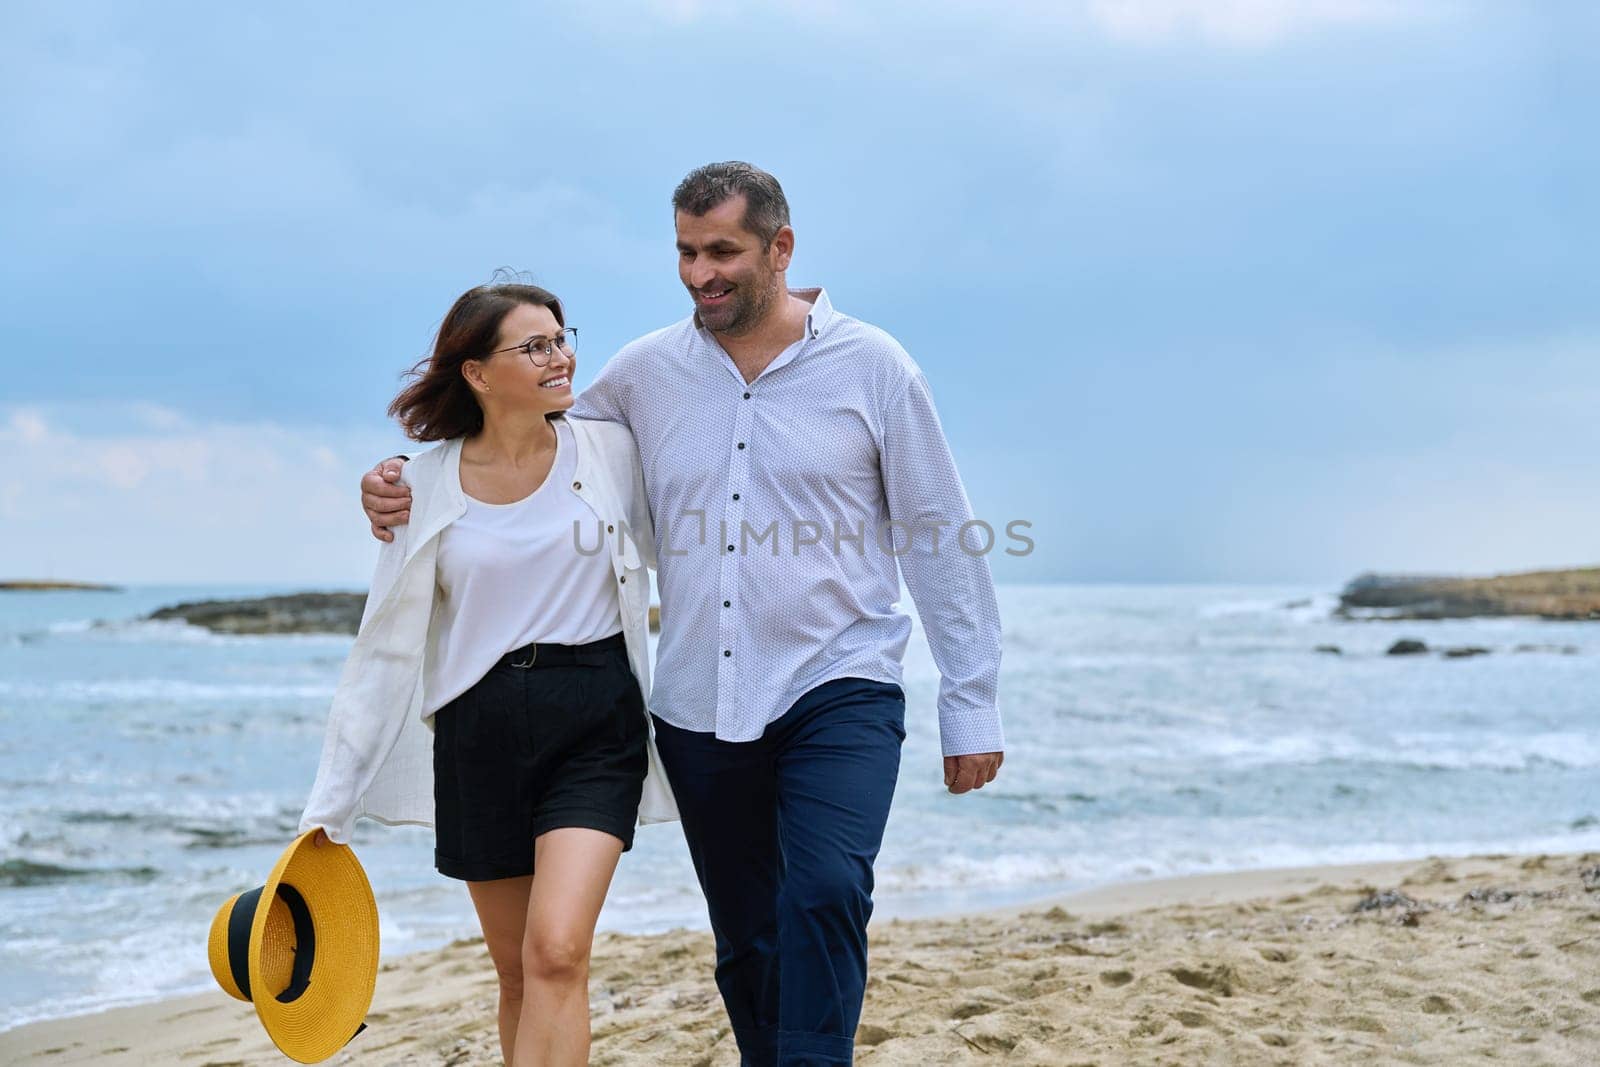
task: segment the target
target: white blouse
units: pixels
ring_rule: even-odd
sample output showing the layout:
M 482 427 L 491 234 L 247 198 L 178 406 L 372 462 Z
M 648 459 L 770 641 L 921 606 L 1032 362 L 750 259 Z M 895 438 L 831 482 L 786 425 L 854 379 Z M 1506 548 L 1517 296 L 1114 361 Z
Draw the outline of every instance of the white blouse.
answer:
M 401 480 L 413 489 L 412 522 L 394 528 L 395 540 L 382 544 L 361 625 L 335 690 L 315 781 L 300 821 L 300 832 L 321 826 L 336 843 L 348 843 L 356 820 L 364 817 L 390 824 L 433 825 L 432 714 L 425 713 L 425 662 L 434 656 L 439 628 L 437 559 L 440 536 L 467 513 L 467 500 L 459 481 L 460 438 L 441 443 L 408 462 Z M 615 578 L 630 665 L 642 691 L 650 693 L 648 624 L 649 584 L 646 566 L 655 566 L 654 541 L 635 444 L 624 426 L 568 418 L 577 460 L 570 487 L 588 508 L 588 521 L 616 528 L 603 555 Z M 652 734 L 639 817 L 641 824 L 677 819 L 677 811 Z M 649 726 L 649 711 L 640 711 Z
M 441 533 L 437 564 L 439 635 L 424 684 L 426 714 L 431 714 L 478 682 L 503 654 L 535 641 L 573 645 L 595 641 L 623 631 L 617 584 L 592 511 L 571 488 L 576 468 L 575 444 L 565 419 L 557 419 L 557 449 L 549 475 L 532 494 L 516 502 L 496 505 L 466 497 L 466 512 Z

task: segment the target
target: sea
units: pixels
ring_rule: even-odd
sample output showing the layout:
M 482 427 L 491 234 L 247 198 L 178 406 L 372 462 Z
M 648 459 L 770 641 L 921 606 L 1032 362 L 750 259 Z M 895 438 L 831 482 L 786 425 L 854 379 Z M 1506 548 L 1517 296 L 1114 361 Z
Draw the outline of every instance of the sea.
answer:
M 999 588 L 1005 643 L 1000 697 L 1008 750 L 998 781 L 964 797 L 943 790 L 935 701 L 939 679 L 920 629 L 906 654 L 908 729 L 899 784 L 876 874 L 879 915 L 917 916 L 1009 905 L 1122 881 L 1220 871 L 1475 853 L 1600 850 L 1600 624 L 1504 619 L 1421 622 L 1335 620 L 1335 589 L 1312 583 L 1279 587 L 1054 585 Z M 132 587 L 116 592 L 0 592 L 0 1028 L 212 988 L 205 943 L 214 912 L 232 894 L 260 884 L 293 834 L 317 763 L 327 707 L 351 638 L 338 636 L 233 637 L 140 617 L 177 601 L 290 592 L 283 587 Z M 431 830 L 360 823 L 354 845 L 376 891 L 385 957 L 431 948 L 478 932 L 465 888 L 433 871 Z M 638 933 L 708 925 L 680 831 L 675 824 L 644 827 L 621 864 L 600 925 Z M 1475 657 L 1385 655 L 1399 638 L 1489 649 Z

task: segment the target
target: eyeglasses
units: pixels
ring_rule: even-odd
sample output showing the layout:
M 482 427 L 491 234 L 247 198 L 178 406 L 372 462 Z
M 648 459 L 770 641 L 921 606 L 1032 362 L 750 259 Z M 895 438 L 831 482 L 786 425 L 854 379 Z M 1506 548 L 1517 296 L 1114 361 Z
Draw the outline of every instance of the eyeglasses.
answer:
M 557 347 L 570 356 L 575 353 L 576 328 L 569 327 L 562 330 L 552 339 L 537 335 L 518 345 L 496 350 L 490 354 L 515 350 L 523 352 L 536 367 L 544 368 L 548 365 Z

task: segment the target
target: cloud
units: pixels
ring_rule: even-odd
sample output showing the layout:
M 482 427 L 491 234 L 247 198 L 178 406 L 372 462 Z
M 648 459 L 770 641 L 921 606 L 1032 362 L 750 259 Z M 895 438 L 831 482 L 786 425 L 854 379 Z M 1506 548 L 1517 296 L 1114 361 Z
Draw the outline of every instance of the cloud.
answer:
M 1185 40 L 1234 48 L 1260 48 L 1319 31 L 1347 27 L 1404 23 L 1433 14 L 1438 6 L 1431 0 L 1122 0 L 1023 0 L 1005 7 L 1005 22 L 1011 29 L 1032 32 L 1047 29 L 1076 35 L 1087 27 L 1116 40 L 1139 46 Z M 808 3 L 780 0 L 753 3 L 730 0 L 643 0 L 643 9 L 670 25 L 726 23 L 747 13 L 753 7 L 808 23 L 874 23 L 879 31 L 946 17 L 991 16 L 997 9 L 985 0 L 940 0 L 918 3 L 891 2 L 866 8 L 832 2 Z
M 396 436 L 262 422 L 204 422 L 161 411 L 154 420 L 149 405 L 130 405 L 118 412 L 104 406 L 0 409 L 0 448 L 9 458 L 0 480 L 0 509 L 5 535 L 0 571 L 15 577 L 91 578 L 127 582 L 275 581 L 361 586 L 367 580 L 374 547 L 359 513 L 356 488 L 361 473 L 377 459 L 396 450 Z
M 164 405 L 145 402 L 135 402 L 129 405 L 129 412 L 136 419 L 149 428 L 157 430 L 172 430 L 186 424 L 186 418 L 182 413 Z
M 667 22 L 682 25 L 698 23 L 714 20 L 724 22 L 737 18 L 755 9 L 764 9 L 768 12 L 791 15 L 810 21 L 834 21 L 858 13 L 854 7 L 839 0 L 810 0 L 804 3 L 797 0 L 759 0 L 753 4 L 750 0 L 640 0 L 640 5 L 648 12 Z
M 23 444 L 35 444 L 45 440 L 49 433 L 49 429 L 41 414 L 36 411 L 27 409 L 20 409 L 12 412 L 10 420 L 10 432 Z
M 1246 47 L 1259 47 L 1274 44 L 1296 35 L 1343 26 L 1396 23 L 1414 18 L 1426 4 L 1403 4 L 1394 0 L 1088 0 L 1085 11 L 1092 21 L 1113 38 L 1138 43 L 1154 43 L 1177 39 L 1194 39 L 1213 44 Z

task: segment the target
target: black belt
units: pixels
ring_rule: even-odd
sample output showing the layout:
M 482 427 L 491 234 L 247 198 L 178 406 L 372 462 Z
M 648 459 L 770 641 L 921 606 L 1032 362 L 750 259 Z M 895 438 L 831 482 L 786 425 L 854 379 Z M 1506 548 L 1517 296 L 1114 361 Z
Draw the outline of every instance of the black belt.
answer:
M 620 633 L 581 645 L 535 642 L 514 650 L 501 657 L 495 666 L 522 669 L 537 667 L 582 665 L 603 666 L 609 653 L 627 648 L 624 635 Z

